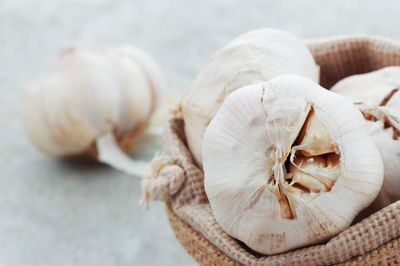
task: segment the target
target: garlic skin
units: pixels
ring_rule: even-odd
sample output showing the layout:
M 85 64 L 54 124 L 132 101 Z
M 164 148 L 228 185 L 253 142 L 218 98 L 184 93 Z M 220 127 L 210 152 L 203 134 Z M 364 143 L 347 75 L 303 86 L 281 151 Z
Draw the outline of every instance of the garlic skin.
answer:
M 382 158 L 366 131 L 363 117 L 354 105 L 347 99 L 324 89 L 309 79 L 295 75 L 285 75 L 273 79 L 268 82 L 244 87 L 234 92 L 227 98 L 206 130 L 203 145 L 204 186 L 214 215 L 219 224 L 227 233 L 243 242 L 255 251 L 268 255 L 275 254 L 323 241 L 333 236 L 349 226 L 356 215 L 374 200 L 382 185 L 383 173 Z
M 71 48 L 62 52 L 57 60 L 52 64 L 27 86 L 25 93 L 24 110 L 24 121 L 26 133 L 35 146 L 40 150 L 50 155 L 60 157 L 73 157 L 85 154 L 95 147 L 98 153 L 96 158 L 115 167 L 130 173 L 142 175 L 145 171 L 143 167 L 143 162 L 128 165 L 129 158 L 121 151 L 116 140 L 117 136 L 121 138 L 128 137 L 133 144 L 146 126 L 150 123 L 150 119 L 160 102 L 164 84 L 162 72 L 154 61 L 145 53 L 132 47 L 126 46 L 112 49 L 102 53 L 94 50 L 79 48 Z M 137 172 L 131 170 L 137 168 Z
M 369 73 L 351 76 L 340 81 L 332 87 L 331 91 L 333 91 L 351 99 L 361 111 L 367 121 L 367 127 L 369 133 L 380 152 L 382 156 L 384 164 L 384 181 L 380 192 L 375 201 L 368 207 L 363 216 L 367 216 L 372 213 L 377 211 L 396 201 L 400 200 L 400 142 L 399 138 L 400 134 L 400 66 L 393 66 L 384 68 Z
M 383 99 L 394 89 L 400 85 L 400 66 L 389 66 L 391 67 L 386 67 L 379 70 L 367 73 L 350 76 L 341 80 L 334 85 L 331 90 L 348 98 L 357 103 L 362 103 L 371 106 L 379 106 Z
M 145 75 L 147 81 L 150 87 L 150 91 L 152 95 L 152 112 L 162 110 L 161 108 L 157 108 L 157 105 L 162 104 L 165 97 L 164 93 L 165 81 L 164 76 L 161 70 L 154 60 L 148 55 L 142 51 L 132 46 L 125 45 L 110 50 L 109 53 L 112 56 L 118 56 L 122 59 L 129 58 L 134 62 L 139 65 Z
M 387 206 L 396 201 L 400 200 L 400 143 L 399 139 L 393 139 L 393 128 L 384 128 L 384 125 L 382 121 L 371 122 L 373 121 L 367 121 L 367 125 L 368 131 L 375 144 L 379 150 L 383 159 L 384 165 L 384 181 L 380 192 L 375 200 L 368 208 L 368 213 L 370 214 L 379 210 Z
M 273 29 L 260 29 L 243 34 L 213 55 L 202 69 L 196 78 L 184 93 L 181 103 L 182 112 L 185 123 L 185 132 L 190 150 L 198 166 L 202 167 L 202 158 L 201 145 L 206 128 L 227 96 L 240 87 L 261 82 L 283 74 L 299 74 L 318 82 L 319 78 L 319 68 L 316 64 L 310 52 L 303 42 L 288 33 Z

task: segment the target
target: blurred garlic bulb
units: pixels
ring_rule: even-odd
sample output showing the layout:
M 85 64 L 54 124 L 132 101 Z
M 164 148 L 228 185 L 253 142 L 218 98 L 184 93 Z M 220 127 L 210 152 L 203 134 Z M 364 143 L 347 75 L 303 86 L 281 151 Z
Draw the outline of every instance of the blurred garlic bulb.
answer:
M 310 80 L 296 75 L 284 75 L 264 83 L 244 87 L 231 94 L 225 101 L 208 127 L 203 142 L 203 163 L 205 179 L 205 188 L 214 216 L 221 227 L 230 235 L 242 241 L 255 251 L 265 254 L 274 254 L 320 242 L 338 233 L 350 225 L 354 217 L 374 200 L 381 186 L 383 177 L 383 169 L 381 157 L 365 129 L 365 123 L 362 116 L 350 101 L 339 95 L 329 92 Z
M 185 132 L 190 149 L 198 165 L 202 167 L 201 147 L 204 134 L 206 128 L 227 96 L 240 87 L 268 80 L 279 75 L 288 74 L 296 74 L 303 75 L 317 82 L 319 78 L 319 68 L 315 63 L 313 57 L 303 42 L 290 34 L 282 31 L 271 29 L 260 29 L 241 35 L 212 56 L 186 91 L 183 96 L 181 103 L 182 112 L 185 123 Z
M 331 90 L 349 98 L 358 106 L 367 121 L 368 131 L 380 152 L 384 162 L 384 180 L 381 191 L 376 199 L 368 209 L 368 214 L 372 213 L 400 199 L 400 142 L 399 138 L 400 134 L 400 67 L 396 66 L 388 67 L 372 72 L 348 77 L 338 82 Z
M 115 167 L 133 174 L 142 175 L 149 170 L 149 163 L 131 161 L 120 149 L 128 153 L 135 143 L 138 137 L 148 125 L 150 120 L 161 100 L 161 94 L 164 84 L 162 73 L 156 64 L 147 54 L 132 47 L 126 46 L 113 49 L 103 53 L 87 49 L 75 48 L 68 49 L 62 52 L 56 62 L 52 64 L 33 81 L 27 86 L 24 105 L 24 121 L 27 134 L 36 147 L 47 154 L 60 157 L 72 157 L 76 156 L 96 158 Z

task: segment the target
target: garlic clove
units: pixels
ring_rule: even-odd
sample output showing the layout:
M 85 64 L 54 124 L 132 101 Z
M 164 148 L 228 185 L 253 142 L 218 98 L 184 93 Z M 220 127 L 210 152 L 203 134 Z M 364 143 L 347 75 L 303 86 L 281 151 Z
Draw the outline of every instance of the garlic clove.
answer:
M 363 117 L 351 103 L 343 97 L 328 91 L 306 78 L 294 75 L 277 77 L 268 82 L 244 87 L 231 94 L 225 101 L 208 127 L 203 141 L 204 185 L 214 215 L 219 225 L 230 235 L 242 241 L 252 249 L 263 254 L 274 254 L 320 242 L 338 233 L 350 225 L 355 216 L 374 200 L 382 184 L 383 170 L 382 161 L 379 153 L 365 130 Z M 323 143 L 331 143 L 335 149 L 327 149 L 314 156 L 303 152 L 298 143 L 300 132 L 306 128 L 309 136 L 323 136 Z M 320 123 L 324 128 L 313 127 L 309 122 L 316 124 Z M 312 122 L 315 118 L 319 123 Z
M 174 105 L 176 105 L 176 96 L 169 92 L 167 96 L 164 91 L 165 85 L 165 79 L 163 73 L 160 68 L 151 57 L 142 51 L 134 47 L 128 45 L 124 45 L 110 50 L 109 53 L 112 56 L 117 56 L 121 58 L 128 59 L 138 64 L 144 72 L 147 80 L 149 84 L 148 85 L 152 94 L 152 102 L 151 107 L 152 115 L 148 123 L 147 134 L 161 135 L 163 130 L 164 122 L 169 118 L 169 108 Z
M 139 65 L 143 71 L 146 77 L 149 86 L 153 95 L 153 99 L 152 108 L 155 109 L 159 103 L 163 102 L 162 100 L 165 96 L 163 90 L 165 86 L 165 79 L 163 73 L 160 68 L 152 58 L 148 55 L 142 51 L 134 47 L 128 45 L 124 45 L 110 50 L 108 53 L 112 58 L 116 56 L 122 59 L 130 60 L 135 63 Z
M 334 153 L 327 153 L 326 156 L 322 156 L 310 157 L 306 155 L 307 157 L 302 156 L 294 160 L 290 166 L 290 173 L 293 173 L 291 184 L 293 183 L 293 185 L 297 184 L 301 185 L 303 190 L 315 192 L 323 192 L 330 191 L 336 180 L 340 174 L 339 160 L 340 156 Z
M 318 82 L 319 76 L 319 69 L 305 44 L 290 34 L 282 31 L 271 29 L 260 29 L 241 35 L 211 57 L 195 79 L 185 92 L 181 101 L 182 112 L 185 123 L 185 133 L 190 150 L 197 164 L 202 168 L 202 157 L 201 146 L 205 130 L 227 96 L 240 87 L 265 81 L 282 74 L 296 74 L 303 75 Z
M 335 151 L 334 145 L 331 142 L 328 131 L 321 122 L 317 119 L 315 115 L 311 112 L 305 127 L 299 134 L 300 143 L 296 146 L 296 150 L 300 149 L 304 156 L 313 156 L 333 152 Z
M 25 95 L 24 110 L 24 119 L 25 129 L 31 141 L 42 151 L 50 155 L 61 157 L 73 157 L 82 155 L 87 153 L 96 158 L 98 152 L 100 161 L 118 153 L 112 152 L 121 147 L 128 152 L 147 126 L 158 102 L 156 101 L 164 83 L 159 80 L 162 75 L 150 57 L 141 52 L 136 52 L 138 56 L 128 56 L 115 50 L 103 53 L 89 49 L 77 48 L 71 48 L 62 52 L 57 60 L 28 85 Z M 114 141 L 108 141 L 109 149 L 97 141 L 104 135 L 113 136 Z M 103 162 L 110 163 L 110 158 Z

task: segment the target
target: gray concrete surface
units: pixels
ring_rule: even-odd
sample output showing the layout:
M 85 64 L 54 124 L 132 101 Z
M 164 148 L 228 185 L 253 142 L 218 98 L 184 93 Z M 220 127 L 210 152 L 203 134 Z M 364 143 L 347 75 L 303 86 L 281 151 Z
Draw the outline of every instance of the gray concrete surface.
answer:
M 299 37 L 308 38 L 354 33 L 372 33 L 400 39 L 400 3 L 396 1 L 317 1 L 198 1 L 170 0 L 166 1 L 126 0 L 60 0 L 56 1 L 36 0 L 0 0 L 0 265 L 30 266 L 67 265 L 195 265 L 195 261 L 180 246 L 168 224 L 163 204 L 152 201 L 150 211 L 144 212 L 137 204 L 141 195 L 138 178 L 126 175 L 102 165 L 60 161 L 48 157 L 35 150 L 24 134 L 19 112 L 25 84 L 39 73 L 63 48 L 78 44 L 105 47 L 123 43 L 133 44 L 147 51 L 159 62 L 165 73 L 170 91 L 179 95 L 190 82 L 210 55 L 240 33 L 262 27 L 275 27 L 290 31 Z M 150 138 L 135 157 L 150 158 L 155 150 L 160 150 L 160 140 Z

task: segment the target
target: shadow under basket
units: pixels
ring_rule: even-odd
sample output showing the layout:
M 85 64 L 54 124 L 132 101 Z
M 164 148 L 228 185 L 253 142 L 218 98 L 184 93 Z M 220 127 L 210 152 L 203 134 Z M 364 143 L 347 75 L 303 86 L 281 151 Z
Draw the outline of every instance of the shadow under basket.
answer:
M 343 263 L 347 265 L 359 264 L 364 265 L 372 264 L 383 265 L 400 264 L 400 200 L 394 203 L 346 229 L 325 243 L 311 246 L 271 256 L 261 255 L 253 252 L 239 241 L 231 237 L 221 229 L 214 218 L 204 190 L 202 170 L 197 167 L 187 146 L 184 131 L 184 123 L 182 119 L 174 117 L 166 125 L 163 137 L 164 156 L 169 157 L 167 166 L 179 167 L 181 176 L 178 189 L 171 189 L 171 184 L 176 185 L 174 175 L 160 176 L 160 167 L 155 173 L 153 168 L 152 179 L 162 178 L 161 187 L 153 186 L 152 191 L 169 190 L 162 199 L 166 201 L 167 213 L 171 226 L 179 240 L 188 253 L 196 259 L 202 265 L 281 265 L 329 265 Z M 347 76 L 373 71 L 389 65 L 400 65 L 400 42 L 371 36 L 349 36 L 325 39 L 313 40 L 307 43 L 317 63 L 320 67 L 320 84 L 324 87 L 329 89 L 334 83 Z

